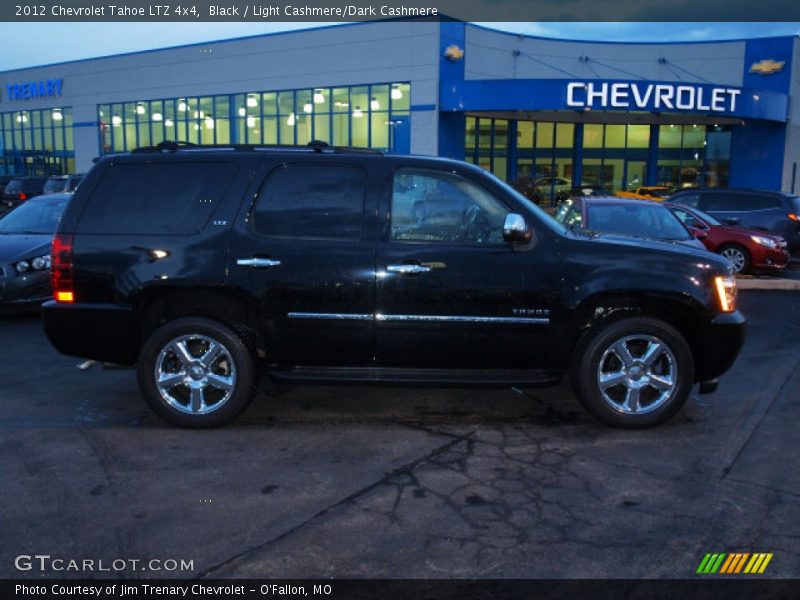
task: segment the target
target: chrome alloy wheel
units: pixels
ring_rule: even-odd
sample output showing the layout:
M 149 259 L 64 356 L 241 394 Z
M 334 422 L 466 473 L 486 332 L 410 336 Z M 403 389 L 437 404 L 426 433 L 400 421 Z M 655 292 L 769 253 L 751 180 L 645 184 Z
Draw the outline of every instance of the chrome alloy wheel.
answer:
M 744 254 L 739 248 L 730 247 L 723 250 L 720 254 L 727 259 L 733 264 L 736 273 L 741 272 L 746 263 L 746 258 Z
M 614 410 L 624 414 L 645 414 L 655 410 L 667 402 L 675 391 L 678 377 L 677 362 L 674 354 L 667 344 L 657 337 L 646 334 L 632 334 L 617 340 L 604 351 L 597 370 L 597 383 L 603 400 Z
M 155 363 L 155 383 L 161 398 L 172 408 L 184 413 L 193 414 L 205 414 L 213 412 L 225 405 L 231 397 L 236 386 L 237 377 L 235 364 L 229 351 L 224 345 L 208 336 L 200 334 L 188 334 L 173 339 L 162 348 Z

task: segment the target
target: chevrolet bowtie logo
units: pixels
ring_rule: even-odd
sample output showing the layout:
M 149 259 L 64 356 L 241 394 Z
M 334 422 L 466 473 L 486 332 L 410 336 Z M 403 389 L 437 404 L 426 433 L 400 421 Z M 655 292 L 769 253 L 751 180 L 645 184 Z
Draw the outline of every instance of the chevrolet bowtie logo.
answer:
M 444 52 L 444 57 L 451 61 L 455 62 L 462 59 L 464 55 L 464 50 L 457 45 L 454 44 L 447 47 Z
M 757 73 L 763 75 L 770 75 L 782 70 L 785 64 L 785 61 L 777 61 L 770 59 L 764 59 L 751 65 L 750 70 L 751 73 Z

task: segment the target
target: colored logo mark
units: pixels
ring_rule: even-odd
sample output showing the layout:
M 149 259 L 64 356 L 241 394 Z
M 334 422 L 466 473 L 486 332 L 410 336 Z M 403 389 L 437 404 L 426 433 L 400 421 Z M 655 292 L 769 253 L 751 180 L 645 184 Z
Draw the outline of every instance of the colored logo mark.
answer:
M 773 553 L 706 553 L 696 571 L 699 574 L 763 574 L 767 566 L 773 557 Z
M 464 56 L 464 50 L 457 45 L 454 44 L 449 46 L 445 49 L 444 56 L 449 60 L 455 62 L 461 60 Z
M 768 75 L 773 74 L 782 70 L 785 64 L 785 61 L 777 61 L 770 59 L 764 59 L 751 65 L 750 72 L 754 73 L 758 73 L 762 75 Z

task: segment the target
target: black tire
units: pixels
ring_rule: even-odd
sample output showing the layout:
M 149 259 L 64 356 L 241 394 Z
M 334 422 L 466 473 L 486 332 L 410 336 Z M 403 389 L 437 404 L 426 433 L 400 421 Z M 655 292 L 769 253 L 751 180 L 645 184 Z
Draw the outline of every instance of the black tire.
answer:
M 671 418 L 683 407 L 689 396 L 694 382 L 694 360 L 688 344 L 681 334 L 668 324 L 658 319 L 638 316 L 624 318 L 596 326 L 596 330 L 590 330 L 576 349 L 572 371 L 573 388 L 584 406 L 597 419 L 610 426 L 628 428 L 641 428 L 655 426 Z M 632 359 L 627 367 L 619 357 L 620 353 L 611 347 L 621 341 L 628 350 L 628 357 Z M 654 363 L 647 366 L 646 353 L 652 346 L 654 353 Z M 656 352 L 656 342 L 662 344 L 668 350 Z M 605 391 L 601 388 L 600 375 L 607 379 Z M 624 373 L 621 384 L 612 385 Z M 639 392 L 629 391 L 628 385 L 637 388 Z M 666 384 L 671 379 L 672 385 L 667 391 Z M 633 411 L 637 401 L 640 411 Z
M 735 273 L 745 274 L 750 272 L 752 264 L 750 254 L 746 248 L 737 244 L 726 244 L 718 249 L 718 254 L 727 257 L 734 265 Z M 731 257 L 742 257 L 735 260 Z M 726 256 L 726 252 L 732 256 Z
M 254 352 L 236 330 L 213 320 L 197 317 L 185 317 L 168 322 L 153 332 L 144 344 L 137 366 L 138 382 L 141 391 L 152 410 L 167 422 L 181 427 L 196 428 L 215 427 L 232 421 L 247 407 L 257 389 L 256 362 Z M 163 375 L 173 375 L 178 382 L 162 391 L 157 383 L 157 368 Z M 208 354 L 211 348 L 211 341 L 221 353 L 215 358 Z M 203 365 L 203 358 L 210 360 L 210 366 Z M 179 352 L 179 342 L 188 353 Z

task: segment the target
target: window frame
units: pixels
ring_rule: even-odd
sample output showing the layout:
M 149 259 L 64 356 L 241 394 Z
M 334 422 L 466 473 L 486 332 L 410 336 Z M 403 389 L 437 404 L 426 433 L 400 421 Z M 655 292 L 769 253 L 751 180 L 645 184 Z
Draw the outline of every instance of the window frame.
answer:
M 364 242 L 366 238 L 367 216 L 367 192 L 369 171 L 363 166 L 353 162 L 340 161 L 332 162 L 319 162 L 307 160 L 294 160 L 280 162 L 268 170 L 263 176 L 247 214 L 247 230 L 249 234 L 262 239 L 281 240 L 298 240 L 332 242 L 355 244 Z M 344 237 L 278 235 L 263 233 L 256 228 L 256 208 L 262 193 L 270 179 L 279 172 L 290 168 L 293 166 L 308 166 L 318 168 L 325 167 L 335 169 L 344 167 L 357 169 L 363 174 L 362 187 L 363 187 L 360 230 L 357 238 L 342 238 Z

